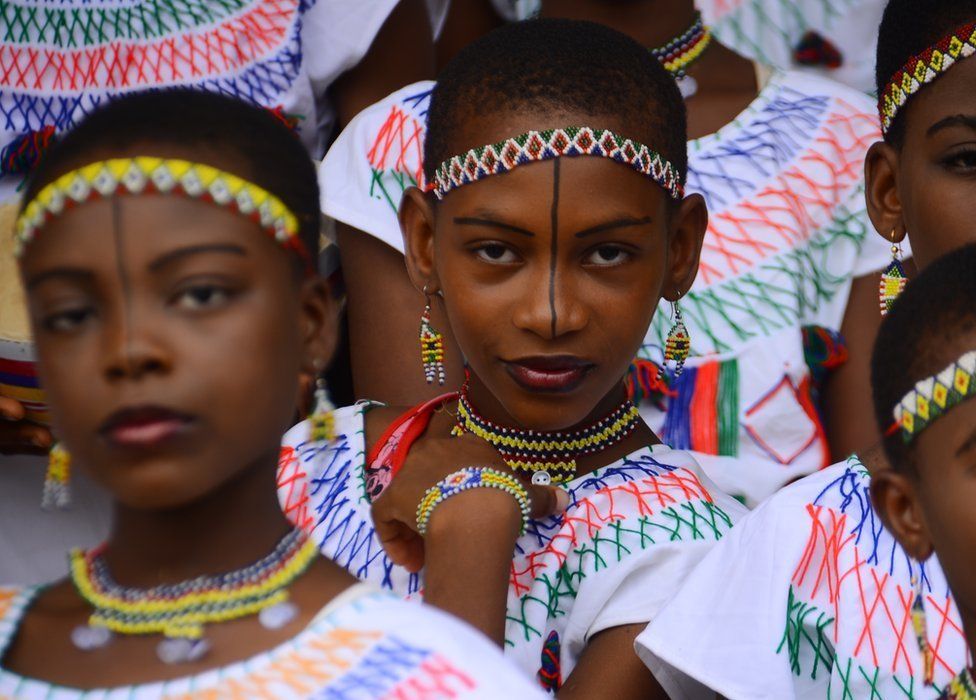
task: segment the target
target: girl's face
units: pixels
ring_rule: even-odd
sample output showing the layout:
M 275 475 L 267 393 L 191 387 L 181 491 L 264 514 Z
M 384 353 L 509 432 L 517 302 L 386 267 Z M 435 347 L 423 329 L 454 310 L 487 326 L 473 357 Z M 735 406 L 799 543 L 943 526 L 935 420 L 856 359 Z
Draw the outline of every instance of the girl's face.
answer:
M 874 144 L 868 155 L 866 165 L 869 210 L 877 231 L 889 241 L 894 229 L 896 240 L 901 240 L 907 231 L 916 263 L 921 268 L 946 253 L 976 240 L 976 229 L 972 222 L 972 210 L 976 197 L 976 60 L 968 59 L 958 63 L 936 81 L 910 100 L 905 112 L 905 138 L 900 152 L 885 144 Z
M 56 431 L 75 460 L 122 503 L 134 508 L 172 508 L 197 500 L 251 467 L 274 465 L 280 437 L 294 415 L 301 371 L 310 371 L 317 358 L 327 358 L 334 331 L 328 297 L 320 283 L 298 281 L 291 258 L 258 225 L 225 208 L 175 195 L 128 195 L 83 203 L 45 225 L 28 249 L 21 268 L 38 355 L 41 379 L 51 406 Z
M 419 288 L 430 279 L 432 289 L 440 290 L 453 333 L 473 372 L 471 392 L 477 407 L 488 416 L 545 431 L 572 427 L 621 399 L 620 382 L 641 344 L 660 298 L 676 299 L 686 292 L 694 278 L 707 217 L 702 200 L 695 196 L 676 206 L 657 184 L 625 166 L 600 157 L 576 157 L 531 164 L 454 190 L 433 207 L 418 192 L 409 198 L 403 217 L 412 277 Z M 501 119 L 486 117 L 469 122 L 453 140 L 463 148 L 499 140 L 554 123 L 585 124 L 625 131 L 610 119 L 573 115 L 554 121 L 552 115 L 517 114 Z

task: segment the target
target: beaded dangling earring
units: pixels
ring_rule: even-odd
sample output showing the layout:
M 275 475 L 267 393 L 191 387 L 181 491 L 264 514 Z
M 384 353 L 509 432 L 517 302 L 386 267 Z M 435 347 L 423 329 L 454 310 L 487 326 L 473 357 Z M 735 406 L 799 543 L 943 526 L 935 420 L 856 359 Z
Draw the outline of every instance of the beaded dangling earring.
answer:
M 664 366 L 662 366 L 659 378 L 663 378 L 668 361 L 675 363 L 674 377 L 680 376 L 690 352 L 690 337 L 684 322 L 679 304 L 676 300 L 672 305 L 673 311 L 674 323 L 666 338 L 664 356 Z
M 923 659 L 924 681 L 927 686 L 932 686 L 934 682 L 934 654 L 928 641 L 927 622 L 925 613 L 922 580 L 920 573 L 914 573 L 911 579 L 914 591 L 914 595 L 911 613 L 912 624 Z M 921 564 L 915 563 L 920 572 Z
M 427 285 L 425 283 L 423 290 L 426 302 L 425 308 L 421 320 L 419 337 L 421 349 L 421 357 L 424 368 L 425 379 L 428 384 L 432 384 L 436 378 L 438 384 L 443 385 L 446 379 L 444 364 L 443 336 L 430 323 L 431 303 Z
M 313 412 L 309 417 L 310 428 L 309 439 L 318 442 L 322 441 L 329 442 L 335 438 L 335 426 L 333 412 L 335 408 L 329 397 L 326 381 L 321 377 L 316 378 L 315 401 Z
M 49 511 L 64 510 L 71 505 L 70 480 L 70 455 L 59 443 L 55 443 L 50 450 L 47 469 L 44 482 L 41 505 L 42 509 Z
M 895 242 L 895 228 L 891 233 L 892 244 L 891 246 L 892 260 L 881 276 L 879 293 L 880 303 L 880 310 L 882 317 L 886 316 L 894 302 L 904 289 L 907 280 L 901 259 L 901 246 Z

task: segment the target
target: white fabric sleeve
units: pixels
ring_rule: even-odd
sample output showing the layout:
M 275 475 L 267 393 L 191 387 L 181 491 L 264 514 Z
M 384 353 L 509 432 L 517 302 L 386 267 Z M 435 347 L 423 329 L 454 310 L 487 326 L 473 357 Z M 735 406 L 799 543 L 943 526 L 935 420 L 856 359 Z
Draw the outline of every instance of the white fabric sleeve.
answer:
M 304 16 L 302 28 L 305 66 L 316 94 L 322 94 L 336 78 L 359 63 L 369 50 L 382 27 L 400 0 L 318 0 Z
M 790 499 L 772 498 L 739 522 L 704 558 L 698 567 L 680 581 L 680 590 L 637 639 L 637 652 L 669 693 L 678 694 L 676 670 L 699 681 L 730 700 L 791 700 L 795 694 L 788 653 L 776 653 L 784 638 L 791 574 L 801 557 L 809 525 L 805 510 Z
M 702 527 L 702 538 L 668 541 L 666 533 L 650 534 L 658 540 L 638 555 L 623 557 L 612 565 L 589 573 L 582 579 L 565 629 L 564 642 L 570 655 L 577 659 L 591 638 L 598 633 L 618 626 L 648 622 L 655 619 L 673 596 L 683 588 L 684 582 L 718 541 L 706 533 L 707 527 Z M 689 452 L 670 453 L 681 458 L 682 466 L 695 473 L 717 506 L 726 514 L 733 524 L 746 515 L 746 508 L 720 491 L 699 468 Z M 634 511 L 616 524 L 623 529 L 635 528 L 643 531 L 643 516 Z M 697 696 L 686 692 L 678 692 L 672 698 L 688 698 Z
M 429 81 L 422 81 L 405 87 L 367 108 L 353 119 L 336 140 L 325 157 L 319 170 L 322 212 L 326 215 L 377 238 L 402 253 L 403 244 L 396 212 L 404 189 L 422 182 L 422 161 L 426 113 L 430 93 L 436 83 Z

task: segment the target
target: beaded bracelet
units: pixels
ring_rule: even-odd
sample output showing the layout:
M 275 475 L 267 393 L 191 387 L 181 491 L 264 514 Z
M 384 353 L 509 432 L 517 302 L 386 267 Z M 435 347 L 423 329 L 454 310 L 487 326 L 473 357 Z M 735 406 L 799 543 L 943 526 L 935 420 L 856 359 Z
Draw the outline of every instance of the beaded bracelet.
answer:
M 417 508 L 417 531 L 422 535 L 426 534 L 429 519 L 437 506 L 447 499 L 468 490 L 478 488 L 495 488 L 510 494 L 517 500 L 522 517 L 520 535 L 524 533 L 529 518 L 530 504 L 527 491 L 518 479 L 512 475 L 492 468 L 466 467 L 450 474 L 426 491 Z

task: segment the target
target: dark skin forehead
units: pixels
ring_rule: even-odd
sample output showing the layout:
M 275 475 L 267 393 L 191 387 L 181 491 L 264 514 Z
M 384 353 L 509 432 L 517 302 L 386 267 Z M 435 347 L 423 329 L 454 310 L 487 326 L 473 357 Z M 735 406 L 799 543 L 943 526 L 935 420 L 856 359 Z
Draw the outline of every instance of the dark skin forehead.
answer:
M 960 61 L 934 81 L 909 99 L 901 114 L 905 128 L 904 148 L 916 147 L 931 136 L 930 131 L 946 119 L 967 115 L 976 117 L 976 68 L 976 56 Z

